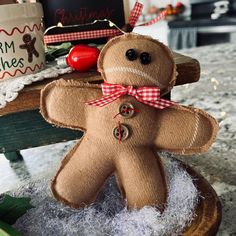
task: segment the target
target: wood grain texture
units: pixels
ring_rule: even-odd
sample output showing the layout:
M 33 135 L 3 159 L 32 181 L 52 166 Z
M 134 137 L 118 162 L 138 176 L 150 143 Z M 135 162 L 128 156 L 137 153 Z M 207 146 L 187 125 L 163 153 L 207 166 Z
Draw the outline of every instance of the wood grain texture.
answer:
M 200 79 L 200 64 L 197 60 L 187 56 L 183 56 L 182 54 L 176 53 L 174 51 L 174 59 L 177 66 L 177 70 L 178 74 L 175 86 L 180 85 L 196 82 Z
M 181 162 L 181 164 L 183 167 L 193 178 L 201 197 L 195 212 L 197 216 L 196 216 L 194 220 L 188 228 L 184 231 L 183 236 L 214 236 L 217 232 L 221 222 L 222 214 L 221 204 L 219 199 L 215 191 L 203 176 L 198 173 L 193 169 L 189 166 Z
M 0 153 L 6 153 L 29 148 L 34 147 L 52 144 L 65 141 L 78 139 L 82 137 L 83 132 L 79 131 L 75 131 L 67 129 L 57 128 L 47 123 L 43 118 L 38 110 L 27 111 L 10 114 L 0 117 Z
M 34 83 L 31 85 L 25 87 L 19 94 L 16 100 L 12 101 L 13 102 L 8 103 L 6 107 L 0 110 L 0 116 L 2 116 L 11 113 L 39 108 L 40 98 L 40 92 L 43 87 L 50 82 L 55 79 L 48 79 L 43 81 Z M 178 76 L 177 77 L 176 85 L 180 85 L 188 83 L 192 83 L 198 81 L 200 77 L 200 67 L 199 62 L 195 59 L 176 53 L 174 53 L 174 57 L 177 67 Z M 96 72 L 92 72 L 82 73 L 74 72 L 74 73 L 63 75 L 58 77 L 57 79 L 63 78 L 68 79 L 74 79 L 92 83 L 100 83 L 103 81 L 100 75 Z

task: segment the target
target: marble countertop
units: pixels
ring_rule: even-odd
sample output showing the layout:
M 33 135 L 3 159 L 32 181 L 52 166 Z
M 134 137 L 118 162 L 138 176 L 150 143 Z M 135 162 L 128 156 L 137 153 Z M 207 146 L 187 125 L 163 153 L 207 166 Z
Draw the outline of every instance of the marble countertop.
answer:
M 216 191 L 221 201 L 223 209 L 223 216 L 220 230 L 218 235 L 236 235 L 236 229 L 235 222 L 232 221 L 236 214 L 236 126 L 236 75 L 236 44 L 219 44 L 205 47 L 182 50 L 181 53 L 189 55 L 198 59 L 201 65 L 201 78 L 198 83 L 175 87 L 172 94 L 172 99 L 186 105 L 191 105 L 205 110 L 212 115 L 218 120 L 220 127 L 215 143 L 207 154 L 197 155 L 186 157 L 179 157 L 179 158 L 199 171 L 211 184 Z
M 212 115 L 217 118 L 220 125 L 220 130 L 215 143 L 207 154 L 196 155 L 185 157 L 178 156 L 178 158 L 189 164 L 201 173 L 211 184 L 216 191 L 222 203 L 223 209 L 223 217 L 221 226 L 218 235 L 236 235 L 236 227 L 233 220 L 236 214 L 236 160 L 235 156 L 236 152 L 236 119 L 235 115 L 236 109 L 236 65 L 235 61 L 236 55 L 236 44 L 220 44 L 218 45 L 208 46 L 180 51 L 181 53 L 189 55 L 198 59 L 201 64 L 201 78 L 198 83 L 174 87 L 172 94 L 172 100 L 185 105 L 191 105 L 205 110 Z M 9 163 L 0 153 L 0 193 L 13 189 L 32 179 L 49 178 L 53 175 L 58 167 L 63 156 L 75 142 L 71 142 L 63 143 L 21 151 L 25 161 L 16 163 Z

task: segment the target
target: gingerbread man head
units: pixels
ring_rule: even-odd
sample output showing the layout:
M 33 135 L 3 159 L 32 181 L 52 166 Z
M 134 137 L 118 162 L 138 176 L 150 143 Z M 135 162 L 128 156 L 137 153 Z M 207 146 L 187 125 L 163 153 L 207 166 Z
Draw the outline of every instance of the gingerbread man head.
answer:
M 109 83 L 130 85 L 137 86 L 157 86 L 161 89 L 161 93 L 163 94 L 170 90 L 174 86 L 176 78 L 176 66 L 171 51 L 165 45 L 154 39 L 136 34 L 127 34 L 113 39 L 103 48 L 103 49 L 100 55 L 98 63 L 98 69 L 101 73 L 105 81 Z
M 41 102 L 41 113 L 47 121 L 58 126 L 85 131 L 84 137 L 79 142 L 65 158 L 52 183 L 52 192 L 57 199 L 73 207 L 80 207 L 92 203 L 109 176 L 115 173 L 122 196 L 126 199 L 129 207 L 141 208 L 146 205 L 158 206 L 161 210 L 165 204 L 167 195 L 167 189 L 164 169 L 157 151 L 163 150 L 179 154 L 187 154 L 200 153 L 208 150 L 216 136 L 218 125 L 214 118 L 199 109 L 178 105 L 173 102 L 163 99 L 162 95 L 171 89 L 175 82 L 176 68 L 171 51 L 161 43 L 148 37 L 132 34 L 126 34 L 110 40 L 101 52 L 98 64 L 99 69 L 106 83 L 99 85 L 94 85 L 74 80 L 67 81 L 63 80 L 55 81 L 46 86 L 42 91 Z
M 27 43 L 31 42 L 32 38 L 30 34 L 24 34 L 22 39 L 23 39 L 24 44 L 25 43 Z

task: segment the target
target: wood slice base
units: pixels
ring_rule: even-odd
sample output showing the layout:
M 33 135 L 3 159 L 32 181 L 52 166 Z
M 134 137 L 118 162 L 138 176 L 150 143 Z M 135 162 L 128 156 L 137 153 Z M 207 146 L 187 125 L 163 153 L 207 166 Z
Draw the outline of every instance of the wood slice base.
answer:
M 214 236 L 217 232 L 221 221 L 222 213 L 221 204 L 219 199 L 215 191 L 204 177 L 198 173 L 192 168 L 182 162 L 178 161 L 187 172 L 193 177 L 195 185 L 200 193 L 200 197 L 199 202 L 196 209 L 196 216 L 194 220 L 189 227 L 186 228 L 183 234 L 185 236 Z

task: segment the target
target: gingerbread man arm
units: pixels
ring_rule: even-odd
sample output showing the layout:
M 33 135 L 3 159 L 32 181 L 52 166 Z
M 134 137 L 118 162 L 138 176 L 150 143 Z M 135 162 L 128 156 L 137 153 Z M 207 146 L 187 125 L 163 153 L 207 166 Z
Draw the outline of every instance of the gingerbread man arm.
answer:
M 85 105 L 85 102 L 94 99 L 98 98 L 102 96 L 101 91 L 100 85 L 93 85 L 91 84 L 73 80 L 65 80 L 61 79 L 48 84 L 41 92 L 41 102 L 40 100 L 41 113 L 45 119 L 50 123 L 54 124 L 61 127 L 74 129 L 79 130 L 86 130 L 86 119 L 88 111 L 92 107 Z
M 175 105 L 175 106 L 164 109 L 158 112 L 157 121 L 158 127 L 157 136 L 155 140 L 155 146 L 160 150 L 168 151 L 177 154 L 187 155 L 190 154 L 206 152 L 209 148 L 213 142 L 216 136 L 218 129 L 218 125 L 215 119 L 205 112 L 197 108 Z
M 27 45 L 25 44 L 23 44 L 19 46 L 21 49 L 27 49 Z
M 34 37 L 31 42 L 31 45 L 34 45 L 36 41 L 36 37 Z

